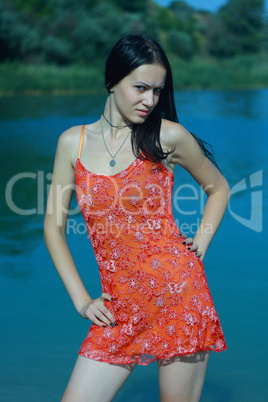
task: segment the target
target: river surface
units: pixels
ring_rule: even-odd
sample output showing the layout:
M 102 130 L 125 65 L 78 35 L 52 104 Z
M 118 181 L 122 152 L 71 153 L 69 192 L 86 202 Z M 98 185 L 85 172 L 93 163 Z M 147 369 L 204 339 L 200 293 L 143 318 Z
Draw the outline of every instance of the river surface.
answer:
M 1 278 L 0 284 L 1 310 L 1 376 L 0 399 L 4 402 L 55 402 L 60 400 L 75 362 L 79 348 L 87 333 L 90 322 L 81 318 L 75 310 L 57 274 L 43 241 L 42 229 L 46 202 L 58 137 L 65 130 L 71 126 L 89 123 L 99 118 L 104 105 L 105 98 L 101 96 L 72 96 L 66 97 L 32 97 L 0 98 L 1 166 Z M 181 124 L 213 146 L 217 162 L 233 191 L 228 209 L 204 259 L 207 278 L 217 311 L 225 334 L 228 350 L 218 354 L 212 351 L 202 398 L 202 402 L 262 402 L 268 400 L 266 343 L 268 330 L 267 309 L 267 195 L 267 175 L 268 89 L 239 91 L 183 91 L 176 93 L 176 104 Z M 175 171 L 175 180 L 173 205 L 175 221 L 182 231 L 192 238 L 201 217 L 204 198 L 198 186 L 187 172 L 178 166 Z M 97 267 L 81 215 L 70 216 L 68 227 L 68 243 L 81 276 L 92 297 L 98 297 L 100 293 L 100 282 Z M 114 400 L 116 402 L 132 402 L 159 401 L 156 362 L 145 367 L 137 366 Z M 71 208 L 75 208 L 77 204 L 74 195 Z

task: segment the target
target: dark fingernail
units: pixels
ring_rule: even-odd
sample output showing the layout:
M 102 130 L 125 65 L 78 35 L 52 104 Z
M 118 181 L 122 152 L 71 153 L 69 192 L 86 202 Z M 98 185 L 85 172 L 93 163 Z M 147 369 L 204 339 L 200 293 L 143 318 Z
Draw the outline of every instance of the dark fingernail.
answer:
M 113 298 L 111 298 L 112 303 L 113 302 Z
M 179 236 L 183 236 L 180 232 Z
M 102 325 L 102 327 L 108 327 L 106 325 Z
M 186 245 L 186 242 L 184 241 L 183 240 L 182 244 Z
M 189 247 L 186 248 L 189 250 L 191 250 L 191 248 Z
M 118 326 L 118 324 L 115 320 L 114 325 L 117 326 Z
M 195 255 L 197 255 L 197 252 L 195 252 Z
M 114 327 L 114 324 L 110 323 L 110 326 L 113 327 Z

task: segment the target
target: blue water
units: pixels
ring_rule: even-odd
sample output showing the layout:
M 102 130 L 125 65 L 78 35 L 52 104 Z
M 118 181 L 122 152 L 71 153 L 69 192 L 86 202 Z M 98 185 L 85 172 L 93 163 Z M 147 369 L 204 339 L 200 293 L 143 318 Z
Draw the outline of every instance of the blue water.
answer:
M 74 97 L 0 98 L 1 159 L 1 193 L 4 194 L 15 175 L 25 172 L 29 177 L 15 181 L 10 197 L 1 197 L 1 246 L 2 250 L 0 291 L 1 299 L 1 373 L 0 401 L 23 401 L 32 402 L 59 401 L 69 378 L 80 346 L 86 335 L 90 323 L 77 314 L 54 268 L 42 239 L 42 228 L 45 204 L 58 136 L 71 125 L 88 123 L 98 118 L 101 114 L 105 98 L 96 96 Z M 234 192 L 221 225 L 209 248 L 204 260 L 208 281 L 226 338 L 228 350 L 218 354 L 212 352 L 202 398 L 204 402 L 231 402 L 268 401 L 267 380 L 267 361 L 266 346 L 268 325 L 267 314 L 267 283 L 268 276 L 266 252 L 267 228 L 267 197 L 263 197 L 267 189 L 266 173 L 267 169 L 268 90 L 246 91 L 183 91 L 176 94 L 176 102 L 181 124 L 213 146 L 218 164 Z M 184 224 L 184 232 L 192 237 L 202 211 L 200 190 L 188 173 L 177 167 L 175 172 L 174 201 L 174 215 L 179 227 Z M 75 215 L 70 222 L 68 241 L 76 265 L 91 296 L 96 298 L 100 293 L 100 284 L 97 265 L 94 259 L 89 241 L 85 233 L 81 215 Z M 115 402 L 127 402 L 159 401 L 158 392 L 157 365 L 153 363 L 145 367 L 137 366 L 117 396 Z M 178 201 L 185 214 L 179 214 L 177 209 Z M 36 209 L 23 216 L 25 210 Z M 75 196 L 72 201 L 72 208 L 76 206 Z M 23 211 L 13 212 L 15 206 Z M 193 200 L 194 190 L 199 197 Z M 192 199 L 180 200 L 188 195 Z

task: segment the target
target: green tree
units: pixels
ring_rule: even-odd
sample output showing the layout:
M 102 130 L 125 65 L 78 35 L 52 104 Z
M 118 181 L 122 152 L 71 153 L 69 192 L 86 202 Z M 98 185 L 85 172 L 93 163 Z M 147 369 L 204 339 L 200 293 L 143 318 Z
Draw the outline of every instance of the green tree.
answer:
M 154 17 L 160 29 L 167 31 L 174 29 L 181 29 L 182 24 L 183 22 L 176 16 L 175 16 L 173 12 L 167 9 L 160 7 L 156 10 Z
M 148 0 L 111 0 L 111 3 L 116 6 L 125 11 L 130 12 L 135 12 L 139 13 L 146 12 L 148 5 Z
M 30 27 L 23 22 L 20 14 L 16 14 L 12 8 L 6 7 L 2 4 L 0 4 L 0 38 L 1 54 L 0 59 L 1 61 L 8 60 L 14 60 L 19 59 L 26 61 L 33 58 L 37 53 L 40 49 L 39 40 L 40 42 L 39 32 L 34 27 Z
M 52 13 L 56 6 L 61 0 L 45 0 L 47 1 L 41 0 L 13 0 L 12 2 L 17 10 L 19 10 L 25 12 L 33 13 L 41 17 L 46 15 L 50 15 Z
M 167 45 L 170 52 L 184 59 L 190 59 L 193 53 L 193 43 L 190 35 L 185 32 L 178 31 L 174 30 L 172 30 L 168 32 L 166 39 Z
M 194 15 L 195 11 L 195 9 L 187 4 L 185 1 L 173 1 L 169 6 L 168 8 L 178 17 L 182 20 L 185 21 L 189 20 Z
M 237 44 L 240 53 L 256 53 L 261 49 L 263 37 L 264 17 L 264 0 L 229 0 L 218 12 L 217 18 L 218 18 L 222 27 L 223 33 L 228 33 Z
M 208 26 L 206 37 L 207 41 L 207 50 L 209 54 L 218 58 L 228 58 L 234 56 L 239 53 L 240 47 L 236 36 L 229 32 L 225 30 L 225 28 L 221 25 L 219 21 L 212 20 Z
M 62 39 L 51 35 L 52 36 L 47 36 L 44 40 L 42 46 L 43 52 L 43 56 L 46 62 L 54 64 L 65 64 L 69 62 L 71 58 L 71 44 Z

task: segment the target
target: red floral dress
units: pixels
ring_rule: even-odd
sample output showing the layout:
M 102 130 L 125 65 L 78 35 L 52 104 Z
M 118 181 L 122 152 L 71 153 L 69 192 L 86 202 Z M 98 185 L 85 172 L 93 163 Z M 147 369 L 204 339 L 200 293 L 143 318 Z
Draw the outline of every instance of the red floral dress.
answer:
M 105 305 L 115 317 L 119 326 L 112 327 L 102 327 L 92 324 L 78 354 L 92 359 L 117 364 L 137 363 L 141 365 L 146 365 L 158 359 L 163 359 L 178 355 L 187 355 L 198 351 L 213 350 L 219 352 L 226 349 L 223 332 L 206 279 L 203 262 L 181 242 L 185 240 L 179 236 L 180 231 L 174 221 L 172 209 L 172 191 L 174 183 L 174 175 L 160 162 L 156 164 L 146 160 L 136 159 L 130 166 L 119 173 L 111 176 L 99 175 L 88 171 L 82 164 L 78 156 L 75 168 L 77 200 L 86 224 L 88 232 L 99 267 L 102 291 L 112 295 L 113 302 L 105 300 Z

